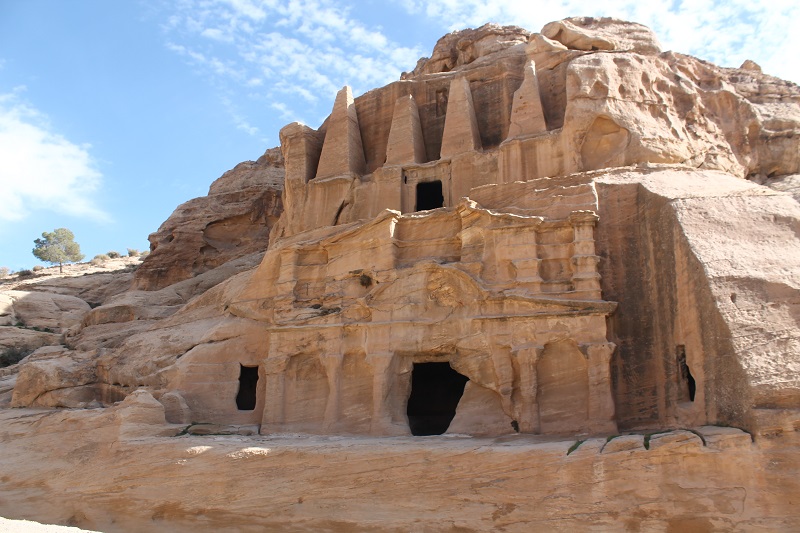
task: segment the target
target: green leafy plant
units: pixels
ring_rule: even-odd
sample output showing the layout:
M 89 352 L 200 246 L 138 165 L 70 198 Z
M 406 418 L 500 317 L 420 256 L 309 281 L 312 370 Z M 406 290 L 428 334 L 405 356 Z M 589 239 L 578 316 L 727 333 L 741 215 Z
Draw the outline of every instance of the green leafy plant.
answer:
M 63 263 L 65 263 L 81 261 L 84 257 L 80 250 L 79 244 L 74 241 L 74 236 L 73 232 L 66 228 L 58 228 L 51 232 L 43 232 L 41 239 L 34 239 L 35 246 L 32 252 L 34 256 L 43 261 L 53 264 L 59 264 L 59 272 L 63 272 Z
M 140 255 L 140 252 L 136 249 L 127 248 L 128 256 L 131 257 L 136 257 Z
M 119 252 L 115 251 L 110 251 L 105 254 L 106 255 L 110 258 L 114 259 L 122 257 L 121 256 L 121 254 Z

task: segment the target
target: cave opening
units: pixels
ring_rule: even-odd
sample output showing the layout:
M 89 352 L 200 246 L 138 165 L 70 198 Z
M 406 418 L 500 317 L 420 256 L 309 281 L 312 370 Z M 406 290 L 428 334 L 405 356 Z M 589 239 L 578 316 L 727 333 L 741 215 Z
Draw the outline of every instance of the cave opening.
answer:
M 439 208 L 444 206 L 444 201 L 442 183 L 439 179 L 435 181 L 418 183 L 416 187 L 416 207 L 415 211 L 421 211 Z
M 254 410 L 256 406 L 258 374 L 258 366 L 248 366 L 240 365 L 239 388 L 236 398 L 236 402 L 238 410 L 246 411 L 250 411 Z
M 446 362 L 433 362 L 429 363 L 414 363 L 411 378 L 411 392 L 407 406 L 407 412 L 411 434 L 417 436 L 440 435 L 447 430 L 455 415 L 457 406 L 463 394 L 468 378 L 457 372 Z

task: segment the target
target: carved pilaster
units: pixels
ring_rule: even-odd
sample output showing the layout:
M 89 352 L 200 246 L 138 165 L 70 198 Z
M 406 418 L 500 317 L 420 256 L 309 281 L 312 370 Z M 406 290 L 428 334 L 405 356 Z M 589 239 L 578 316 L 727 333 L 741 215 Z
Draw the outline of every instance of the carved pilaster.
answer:
M 588 360 L 589 404 L 589 423 L 590 431 L 597 433 L 611 433 L 616 432 L 617 428 L 615 420 L 615 408 L 611 383 L 611 358 L 616 347 L 615 343 L 593 343 L 580 345 L 581 350 Z
M 573 227 L 574 234 L 572 263 L 573 269 L 572 281 L 575 291 L 584 293 L 584 297 L 591 299 L 601 299 L 600 278 L 598 271 L 599 258 L 595 254 L 594 228 L 598 219 L 597 215 L 590 211 L 576 211 L 570 215 L 569 220 Z
M 289 357 L 268 357 L 264 362 L 265 384 L 266 389 L 265 398 L 265 406 L 262 418 L 262 432 L 268 428 L 274 428 L 283 424 L 285 420 L 285 373 L 288 365 Z
M 498 382 L 498 388 L 501 398 L 501 403 L 504 411 L 510 415 L 514 412 L 511 403 L 511 399 L 513 391 L 514 370 L 509 347 L 501 345 L 492 350 L 492 360 L 495 372 Z
M 519 371 L 519 402 L 515 411 L 521 433 L 539 433 L 540 429 L 539 418 L 539 412 L 537 400 L 537 392 L 538 380 L 536 368 L 537 362 L 544 350 L 543 346 L 534 345 L 518 348 L 513 354 L 517 359 Z
M 323 430 L 328 431 L 332 429 L 335 423 L 339 421 L 340 412 L 341 370 L 343 358 L 343 354 L 324 354 L 320 356 L 320 361 L 325 371 L 328 385 L 328 396 L 324 415 Z
M 378 435 L 383 435 L 388 433 L 391 425 L 391 414 L 388 404 L 394 358 L 394 353 L 373 353 L 366 356 L 367 362 L 372 366 L 373 374 L 373 386 L 372 397 L 373 403 L 370 430 L 371 434 Z

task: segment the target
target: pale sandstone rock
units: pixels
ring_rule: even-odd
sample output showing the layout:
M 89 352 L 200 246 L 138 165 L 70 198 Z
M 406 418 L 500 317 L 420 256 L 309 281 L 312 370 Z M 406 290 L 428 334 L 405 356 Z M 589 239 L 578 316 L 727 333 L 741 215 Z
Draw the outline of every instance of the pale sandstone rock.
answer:
M 286 174 L 283 215 L 272 231 L 268 249 L 155 291 L 134 291 L 108 298 L 65 335 L 69 348 L 48 348 L 0 374 L 0 404 L 71 406 L 124 403 L 106 410 L 20 417 L 3 411 L 1 440 L 48 458 L 40 471 L 0 456 L 5 505 L 31 517 L 30 486 L 45 476 L 56 497 L 49 509 L 36 515 L 56 521 L 133 529 L 164 520 L 171 530 L 196 530 L 199 509 L 207 525 L 236 524 L 245 513 L 251 525 L 277 529 L 384 530 L 449 529 L 528 531 L 555 527 L 657 530 L 793 530 L 800 520 L 786 495 L 795 494 L 793 451 L 800 422 L 800 329 L 797 325 L 800 207 L 792 197 L 753 182 L 790 189 L 800 166 L 800 90 L 749 67 L 726 70 L 674 52 L 659 54 L 653 34 L 637 25 L 604 19 L 567 19 L 531 36 L 522 29 L 489 26 L 443 37 L 432 57 L 404 79 L 354 99 L 346 88 L 338 95 L 330 118 L 317 130 L 295 123 L 280 131 Z M 210 196 L 232 194 L 259 182 L 259 163 L 236 169 L 212 188 Z M 77 434 L 72 455 L 53 454 L 53 432 Z M 412 439 L 421 419 L 445 438 Z M 268 474 L 271 501 L 251 497 Z M 70 492 L 54 485 L 50 471 L 59 468 Z M 155 439 L 185 431 L 218 435 Z M 441 191 L 425 199 L 420 191 L 438 182 Z M 105 497 L 97 503 L 71 487 Z M 413 407 L 420 396 L 433 411 Z M 111 471 L 109 480 L 87 474 Z
M 161 226 L 158 231 L 150 235 L 151 252 L 136 272 L 132 288 L 149 291 L 157 290 L 198 275 L 220 266 L 228 261 L 265 250 L 269 241 L 268 236 L 282 209 L 280 195 L 283 179 L 282 158 L 273 151 L 269 151 L 257 161 L 242 163 L 224 175 L 211 186 L 207 196 L 193 199 L 181 205 Z
M 245 526 L 268 531 L 450 530 L 527 532 L 541 530 L 617 530 L 621 526 L 647 531 L 676 530 L 792 531 L 800 524 L 800 514 L 786 496 L 796 489 L 796 454 L 785 452 L 797 445 L 794 437 L 782 436 L 783 450 L 762 449 L 747 442 L 722 450 L 700 445 L 682 450 L 666 447 L 644 449 L 641 434 L 634 449 L 601 454 L 596 446 L 605 439 L 588 440 L 567 456 L 573 441 L 547 442 L 532 436 L 513 436 L 500 439 L 451 437 L 377 439 L 373 438 L 203 436 L 157 437 L 158 407 L 142 409 L 152 413 L 133 425 L 123 411 L 141 410 L 127 402 L 109 410 L 42 412 L 11 410 L 0 412 L 4 453 L 0 457 L 4 481 L 0 513 L 15 518 L 29 518 L 104 531 L 163 528 L 178 532 L 202 529 L 237 530 Z M 270 482 L 269 498 L 259 497 L 265 478 Z M 36 486 L 36 498 L 30 497 L 31 486 Z M 616 437 L 607 446 L 628 437 Z
M 589 17 L 573 17 L 545 25 L 541 32 L 544 36 L 562 43 L 569 48 L 586 51 L 595 51 L 599 50 L 608 51 L 631 51 L 646 55 L 654 55 L 660 52 L 660 45 L 654 33 L 648 28 L 642 25 L 617 19 L 605 17 L 596 19 Z
M 84 301 L 76 297 L 58 294 L 15 290 L 0 292 L 0 325 L 20 325 L 52 330 L 56 332 L 60 332 L 80 322 L 85 314 L 91 310 L 90 306 Z
M 38 349 L 21 364 L 11 400 L 11 407 L 70 407 L 85 406 L 95 399 L 96 394 L 93 386 L 97 380 L 93 358 L 90 354 L 73 352 L 61 347 L 50 346 Z
M 500 26 L 496 24 L 488 23 L 477 29 L 469 29 L 450 33 L 440 39 L 436 44 L 430 58 L 421 58 L 413 72 L 409 73 L 404 73 L 401 79 L 408 79 L 428 74 L 448 72 L 458 67 L 469 64 L 480 58 L 497 53 L 507 48 L 527 42 L 530 32 L 521 28 L 513 26 Z

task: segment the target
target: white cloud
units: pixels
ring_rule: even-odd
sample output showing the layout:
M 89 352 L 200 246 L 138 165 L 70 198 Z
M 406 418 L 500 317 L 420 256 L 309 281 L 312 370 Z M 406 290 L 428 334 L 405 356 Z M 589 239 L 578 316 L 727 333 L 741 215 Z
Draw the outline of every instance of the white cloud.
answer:
M 371 27 L 361 22 L 340 2 L 328 0 L 183 0 L 173 6 L 166 25 L 168 48 L 181 55 L 191 64 L 201 68 L 226 95 L 250 88 L 248 97 L 293 107 L 299 99 L 311 107 L 324 106 L 329 110 L 336 92 L 345 84 L 351 85 L 356 94 L 398 79 L 401 72 L 413 68 L 422 51 L 392 42 L 379 27 Z M 253 80 L 260 80 L 261 95 L 253 95 Z M 318 115 L 321 109 L 302 109 L 304 114 Z M 241 117 L 231 116 L 233 123 L 242 123 Z M 239 127 L 256 135 L 257 130 Z
M 38 210 L 50 210 L 74 216 L 102 221 L 110 221 L 110 216 L 97 206 L 92 197 L 101 184 L 102 176 L 89 153 L 90 146 L 75 144 L 53 130 L 46 116 L 22 100 L 19 95 L 21 88 L 12 93 L 0 94 L 0 189 L 3 193 L 0 205 L 0 220 L 12 221 L 21 220 Z

